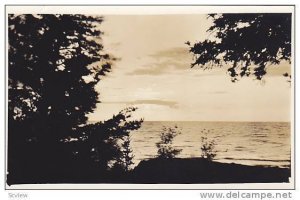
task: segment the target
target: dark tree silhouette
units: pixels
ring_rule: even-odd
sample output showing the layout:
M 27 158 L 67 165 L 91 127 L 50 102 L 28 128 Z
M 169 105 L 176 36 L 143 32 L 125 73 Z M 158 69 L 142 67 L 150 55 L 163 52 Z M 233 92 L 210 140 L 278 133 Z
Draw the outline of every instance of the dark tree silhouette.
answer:
M 210 34 L 210 38 L 192 45 L 188 41 L 186 44 L 190 46 L 190 52 L 195 56 L 195 60 L 191 65 L 193 68 L 196 64 L 205 70 L 214 66 L 230 66 L 228 70 L 233 82 L 244 76 L 254 75 L 256 79 L 261 80 L 267 72 L 266 69 L 268 64 L 276 65 L 285 60 L 290 62 L 291 54 L 291 13 L 268 13 L 250 14 L 209 14 L 208 18 L 212 19 L 213 25 L 207 30 Z
M 8 183 L 51 181 L 63 177 L 74 168 L 80 169 L 92 163 L 90 157 L 83 158 L 78 162 L 73 161 L 79 158 L 77 154 L 93 150 L 98 147 L 83 146 L 75 151 L 78 144 L 74 145 L 74 140 L 79 143 L 88 138 L 89 142 L 96 134 L 93 130 L 99 135 L 103 133 L 110 134 L 116 134 L 120 132 L 107 132 L 108 129 L 122 129 L 121 135 L 140 126 L 141 121 L 126 122 L 127 117 L 133 109 L 122 112 L 108 121 L 86 126 L 87 114 L 93 111 L 99 101 L 97 92 L 94 87 L 106 73 L 111 71 L 111 64 L 114 59 L 104 52 L 101 43 L 101 32 L 99 27 L 103 17 L 78 15 L 8 15 L 8 38 L 9 42 L 8 49 L 8 70 L 9 74 L 8 99 Z M 99 139 L 107 140 L 107 148 L 115 148 L 114 139 L 110 140 L 110 136 L 103 136 Z M 90 135 L 86 135 L 82 130 L 89 131 Z M 119 128 L 121 122 L 126 124 Z
M 107 54 L 100 55 L 103 46 L 91 38 L 99 37 L 101 33 L 95 24 L 103 22 L 101 17 L 88 17 L 81 15 L 18 15 L 20 16 L 9 15 L 9 95 L 10 99 L 18 99 L 22 105 L 22 109 L 15 101 L 11 101 L 9 108 L 13 118 L 28 119 L 28 111 L 34 111 L 36 118 L 31 120 L 37 120 L 40 124 L 36 131 L 46 137 L 47 132 L 51 134 L 50 138 L 57 140 L 69 135 L 70 129 L 86 122 L 87 119 L 86 114 L 92 111 L 96 106 L 98 95 L 94 88 L 95 85 L 100 79 L 99 75 L 104 75 L 104 73 L 110 71 L 110 63 L 106 62 L 109 57 Z M 86 81 L 85 77 L 90 77 L 90 81 Z M 24 97 L 20 98 L 21 90 Z M 97 62 L 94 66 L 90 64 Z
M 175 156 L 179 154 L 182 150 L 183 149 L 179 149 L 172 147 L 173 141 L 175 137 L 182 133 L 175 127 L 176 128 L 171 128 L 163 127 L 162 132 L 160 136 L 160 141 L 156 143 L 156 145 L 158 149 L 158 158 L 168 159 L 171 158 L 175 158 Z
M 87 144 L 89 152 L 87 152 L 94 162 L 100 167 L 104 170 L 113 168 L 115 164 L 119 164 L 120 159 L 122 160 L 124 157 L 124 147 L 129 148 L 130 141 L 126 139 L 129 137 L 129 132 L 140 128 L 141 124 L 143 120 L 137 120 L 127 121 L 131 117 L 131 113 L 137 109 L 133 107 L 125 109 L 121 111 L 111 119 L 106 121 L 88 125 L 80 129 L 80 131 L 85 133 L 84 137 L 81 136 L 79 139 L 83 144 Z M 84 158 L 88 156 L 83 155 Z M 125 146 L 128 145 L 128 147 Z
M 118 168 L 123 172 L 127 172 L 131 170 L 134 163 L 133 160 L 134 157 L 133 152 L 130 145 L 131 141 L 130 136 L 125 136 L 122 138 L 122 142 L 120 151 L 120 155 L 117 160 L 115 166 L 116 166 L 118 170 Z

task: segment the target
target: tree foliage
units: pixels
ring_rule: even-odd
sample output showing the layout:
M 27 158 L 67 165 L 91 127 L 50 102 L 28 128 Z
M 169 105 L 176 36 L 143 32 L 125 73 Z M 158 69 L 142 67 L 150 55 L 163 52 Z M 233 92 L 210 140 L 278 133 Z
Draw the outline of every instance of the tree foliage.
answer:
M 254 75 L 260 81 L 268 71 L 266 69 L 268 65 L 276 65 L 285 60 L 290 62 L 291 56 L 291 13 L 264 13 L 254 14 L 250 13 L 248 14 L 212 14 L 208 15 L 208 18 L 212 19 L 213 24 L 207 31 L 210 33 L 210 37 L 203 41 L 190 45 L 190 41 L 186 43 L 190 46 L 190 52 L 195 56 L 195 60 L 191 65 L 193 68 L 196 64 L 205 70 L 214 66 L 229 66 L 228 71 L 233 81 L 237 81 L 239 77 Z
M 44 181 L 53 178 L 61 178 L 74 169 L 87 170 L 87 166 L 106 166 L 109 160 L 114 160 L 118 155 L 118 146 L 116 140 L 128 135 L 129 131 L 139 128 L 142 121 L 126 121 L 135 108 L 126 109 L 107 121 L 87 125 L 87 114 L 93 112 L 98 102 L 99 95 L 94 87 L 106 73 L 111 72 L 111 65 L 114 59 L 102 50 L 100 25 L 103 19 L 97 16 L 73 15 L 26 15 L 16 15 L 10 14 L 8 18 L 8 170 L 10 182 L 35 182 L 44 177 Z
M 171 128 L 163 127 L 160 137 L 160 141 L 156 143 L 156 145 L 158 149 L 158 158 L 162 158 L 166 159 L 173 158 L 177 155 L 183 150 L 181 149 L 175 148 L 172 146 L 174 138 L 181 133 L 178 129 L 177 127 L 173 128 Z
M 126 172 L 132 170 L 132 166 L 134 165 L 133 159 L 134 157 L 133 152 L 130 145 L 131 141 L 130 136 L 126 136 L 122 138 L 121 151 L 121 155 L 119 156 L 117 161 L 115 165 L 120 167 L 121 171 Z
M 137 109 L 133 107 L 124 109 L 107 121 L 90 124 L 79 129 L 79 136 L 78 140 L 80 141 L 79 145 L 84 145 L 82 146 L 87 146 L 90 148 L 86 148 L 87 152 L 78 152 L 81 153 L 77 156 L 89 157 L 101 167 L 104 169 L 112 168 L 116 164 L 120 164 L 120 160 L 124 160 L 126 156 L 125 153 L 130 154 L 132 152 L 128 152 L 130 143 L 129 136 L 130 131 L 140 128 L 141 124 L 144 120 L 127 120 L 131 117 L 131 113 Z M 128 162 L 131 159 L 127 156 Z M 84 132 L 84 136 L 80 135 Z M 83 149 L 80 146 L 79 149 Z
M 57 139 L 68 135 L 72 128 L 85 123 L 87 119 L 86 115 L 94 109 L 98 100 L 98 94 L 94 89 L 95 84 L 100 80 L 100 76 L 110 71 L 110 64 L 108 60 L 109 55 L 100 53 L 103 47 L 94 39 L 102 35 L 96 24 L 102 22 L 102 17 L 89 17 L 81 15 L 9 15 L 9 112 L 15 120 L 27 120 L 38 121 L 40 126 L 35 128 L 37 133 L 46 135 L 48 131 L 53 139 L 55 132 Z M 90 82 L 85 81 L 84 77 L 90 77 Z M 30 113 L 34 111 L 34 116 Z

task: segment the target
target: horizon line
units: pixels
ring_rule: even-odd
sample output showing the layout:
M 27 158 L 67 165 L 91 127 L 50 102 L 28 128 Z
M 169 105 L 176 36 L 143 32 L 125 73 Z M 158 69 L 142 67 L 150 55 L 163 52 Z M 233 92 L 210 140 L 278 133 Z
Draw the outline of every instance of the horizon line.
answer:
M 264 122 L 264 123 L 268 122 L 275 123 L 292 123 L 291 121 L 253 121 L 243 120 L 239 121 L 235 120 L 230 121 L 229 119 L 228 121 L 222 120 L 214 120 L 216 121 L 210 120 L 145 120 L 142 122 L 238 122 L 236 123 L 241 122 L 259 122 L 263 123 Z M 93 120 L 89 121 L 88 119 L 88 122 L 93 122 L 106 121 L 104 120 L 98 120 L 100 121 Z M 136 120 L 135 118 L 134 120 Z

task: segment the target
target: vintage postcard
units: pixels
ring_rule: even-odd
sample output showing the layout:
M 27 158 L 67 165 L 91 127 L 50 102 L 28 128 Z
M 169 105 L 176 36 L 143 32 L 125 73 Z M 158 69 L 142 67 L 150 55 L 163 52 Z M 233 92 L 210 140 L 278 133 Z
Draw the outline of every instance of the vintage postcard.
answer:
M 294 6 L 110 6 L 25 6 L 11 5 L 6 7 L 6 51 L 7 90 L 6 131 L 6 189 L 294 189 Z

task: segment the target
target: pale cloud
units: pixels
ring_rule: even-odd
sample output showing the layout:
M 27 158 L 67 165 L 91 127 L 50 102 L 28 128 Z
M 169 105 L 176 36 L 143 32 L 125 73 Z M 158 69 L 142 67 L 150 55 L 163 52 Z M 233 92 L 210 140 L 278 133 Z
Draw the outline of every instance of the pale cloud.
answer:
M 167 68 L 166 67 L 162 67 L 156 63 L 154 63 L 150 66 L 144 66 L 143 68 L 139 68 L 127 73 L 127 75 L 159 75 L 163 74 L 167 72 Z
M 173 47 L 175 48 L 171 48 L 164 50 L 158 51 L 152 54 L 148 55 L 151 61 L 151 63 L 138 68 L 130 72 L 128 72 L 128 75 L 161 75 L 175 71 L 188 69 L 192 60 L 192 58 L 187 47 Z
M 148 55 L 156 59 L 162 59 L 167 58 L 171 59 L 186 60 L 188 59 L 189 61 L 190 55 L 188 46 L 185 47 L 177 47 L 171 48 L 164 50 L 159 51 L 155 53 Z M 184 45 L 183 43 L 182 45 Z
M 118 104 L 135 105 L 139 105 L 146 104 L 153 105 L 166 106 L 172 108 L 178 108 L 178 103 L 175 101 L 160 100 L 156 99 L 152 99 L 148 100 L 143 100 L 127 101 L 123 101 L 107 102 L 103 102 L 101 103 L 112 104 Z

